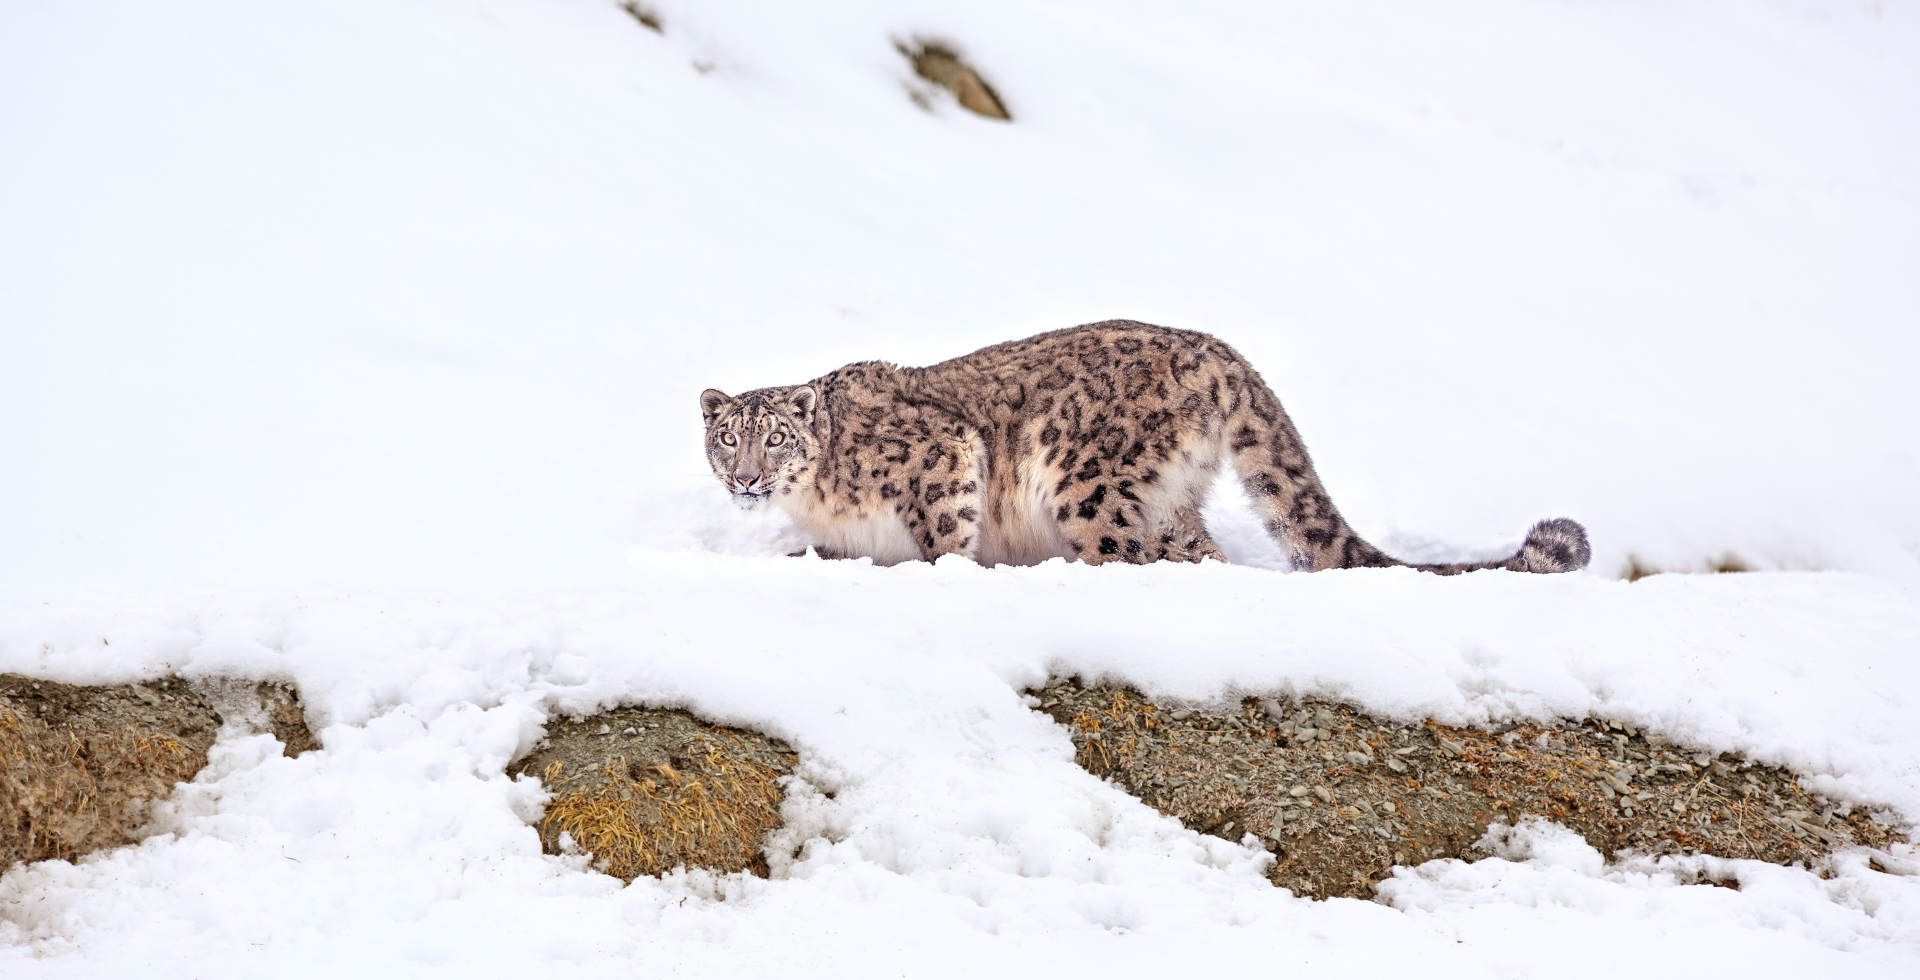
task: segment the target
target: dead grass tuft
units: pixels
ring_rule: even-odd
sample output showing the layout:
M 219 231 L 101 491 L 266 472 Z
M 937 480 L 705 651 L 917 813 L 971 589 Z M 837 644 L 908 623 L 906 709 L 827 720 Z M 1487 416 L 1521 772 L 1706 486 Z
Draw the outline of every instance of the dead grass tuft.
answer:
M 644 27 L 657 33 L 664 34 L 664 23 L 657 12 L 635 0 L 628 0 L 620 6 L 625 11 Z
M 1011 122 L 1010 115 L 995 91 L 962 57 L 954 47 L 937 40 L 916 39 L 913 43 L 896 42 L 896 49 L 907 58 L 918 76 L 952 93 L 963 107 L 986 118 Z
M 219 720 L 204 702 L 179 704 L 179 711 L 156 712 L 132 694 L 125 697 L 138 710 L 116 711 L 111 699 L 89 698 L 86 690 L 7 674 L 0 682 L 0 870 L 22 860 L 69 859 L 97 849 L 132 843 L 148 802 L 165 796 L 176 782 L 190 779 L 203 766 Z M 174 695 L 165 682 L 139 688 L 157 700 Z
M 625 880 L 661 874 L 684 865 L 728 874 L 745 870 L 765 877 L 768 871 L 760 846 L 780 823 L 781 777 L 790 774 L 795 757 L 780 744 L 750 732 L 705 725 L 685 713 L 628 708 L 551 726 L 543 746 L 520 764 L 518 772 L 539 777 L 554 795 L 538 828 L 548 853 L 564 853 L 563 833 L 576 849 L 592 854 L 595 868 Z
M 1647 577 L 1673 571 L 1686 572 L 1690 569 L 1662 569 L 1645 562 L 1638 557 L 1629 555 L 1627 569 L 1621 574 L 1628 582 L 1635 582 Z M 1705 571 L 1716 574 L 1725 574 L 1750 572 L 1756 570 L 1751 564 L 1737 556 L 1729 553 L 1707 564 Z
M 0 871 L 18 862 L 74 858 L 96 850 L 137 842 L 150 802 L 167 797 L 176 783 L 189 780 L 204 767 L 222 717 L 208 698 L 177 678 L 109 687 L 73 686 L 8 673 L 0 676 Z M 275 715 L 274 729 L 292 753 L 294 740 L 316 748 L 293 694 L 270 685 L 257 686 L 265 707 Z

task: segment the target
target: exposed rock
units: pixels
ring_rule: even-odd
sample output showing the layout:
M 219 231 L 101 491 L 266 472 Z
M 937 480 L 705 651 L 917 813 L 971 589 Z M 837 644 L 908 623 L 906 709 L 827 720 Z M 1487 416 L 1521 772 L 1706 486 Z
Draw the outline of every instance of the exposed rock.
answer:
M 1890 825 L 1807 794 L 1789 771 L 1683 749 L 1616 724 L 1591 720 L 1551 727 L 1513 724 L 1492 732 L 1380 721 L 1334 703 L 1247 699 L 1236 712 L 1163 711 L 1134 690 L 1062 683 L 1043 691 L 1046 713 L 1071 731 L 1078 763 L 1196 830 L 1235 840 L 1253 832 L 1277 858 L 1272 881 L 1309 897 L 1366 897 L 1391 866 L 1447 857 L 1466 859 L 1489 825 L 1533 814 L 1557 821 L 1581 834 L 1602 853 L 1691 851 L 1780 863 L 1812 862 L 1834 847 L 1856 844 L 1884 850 L 1902 836 Z

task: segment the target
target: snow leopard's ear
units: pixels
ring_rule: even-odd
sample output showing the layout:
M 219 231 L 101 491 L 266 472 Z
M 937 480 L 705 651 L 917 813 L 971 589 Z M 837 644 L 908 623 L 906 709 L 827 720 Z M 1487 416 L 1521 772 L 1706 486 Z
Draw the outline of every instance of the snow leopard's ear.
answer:
M 802 385 L 793 389 L 787 396 L 788 405 L 798 420 L 803 423 L 811 423 L 817 404 L 817 392 L 809 385 Z
M 716 389 L 707 389 L 700 395 L 700 401 L 703 417 L 710 425 L 723 409 L 734 401 L 732 397 Z

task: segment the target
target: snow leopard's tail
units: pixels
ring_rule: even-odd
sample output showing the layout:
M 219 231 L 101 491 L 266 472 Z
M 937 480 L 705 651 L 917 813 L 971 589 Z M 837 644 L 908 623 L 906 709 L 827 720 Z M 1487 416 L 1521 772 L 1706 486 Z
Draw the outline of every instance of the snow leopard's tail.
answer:
M 1520 550 L 1509 558 L 1488 562 L 1427 565 L 1414 565 L 1410 567 L 1445 575 L 1490 568 L 1537 573 L 1554 573 L 1575 571 L 1586 567 L 1591 557 L 1591 550 L 1585 530 L 1579 523 L 1567 518 L 1552 518 L 1538 522 L 1530 529 Z
M 1591 549 L 1584 527 L 1569 518 L 1553 518 L 1538 522 L 1529 532 L 1520 552 L 1508 562 L 1522 562 L 1525 571 L 1547 573 L 1574 571 L 1585 568 L 1591 560 Z
M 1226 451 L 1270 534 L 1288 551 L 1295 569 L 1408 566 L 1360 538 L 1337 511 L 1317 477 L 1303 443 L 1277 398 L 1243 359 L 1239 363 L 1246 373 L 1237 379 L 1223 433 Z M 1585 568 L 1592 552 L 1583 526 L 1569 518 L 1555 518 L 1539 521 L 1530 529 L 1520 550 L 1510 557 L 1491 562 L 1410 565 L 1417 569 L 1444 575 L 1494 568 L 1537 573 L 1558 573 Z

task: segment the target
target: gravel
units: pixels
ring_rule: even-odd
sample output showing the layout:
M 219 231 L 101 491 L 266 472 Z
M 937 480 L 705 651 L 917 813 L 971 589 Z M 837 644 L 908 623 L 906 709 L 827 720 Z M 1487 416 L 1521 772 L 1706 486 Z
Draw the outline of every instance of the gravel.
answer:
M 1251 833 L 1277 858 L 1269 877 L 1276 884 L 1310 897 L 1372 897 L 1371 886 L 1393 866 L 1443 858 L 1471 859 L 1473 845 L 1491 824 L 1534 815 L 1557 821 L 1581 834 L 1602 853 L 1699 853 L 1807 865 L 1835 847 L 1864 846 L 1882 853 L 1905 833 L 1885 820 L 1806 792 L 1787 770 L 1674 745 L 1669 739 L 1605 719 L 1505 725 L 1490 731 L 1388 722 L 1321 699 L 1248 699 L 1236 708 L 1216 712 L 1190 708 L 1164 711 L 1133 689 L 1085 686 L 1064 680 L 1040 692 L 1044 712 L 1069 730 L 1080 764 L 1197 831 L 1237 841 Z

